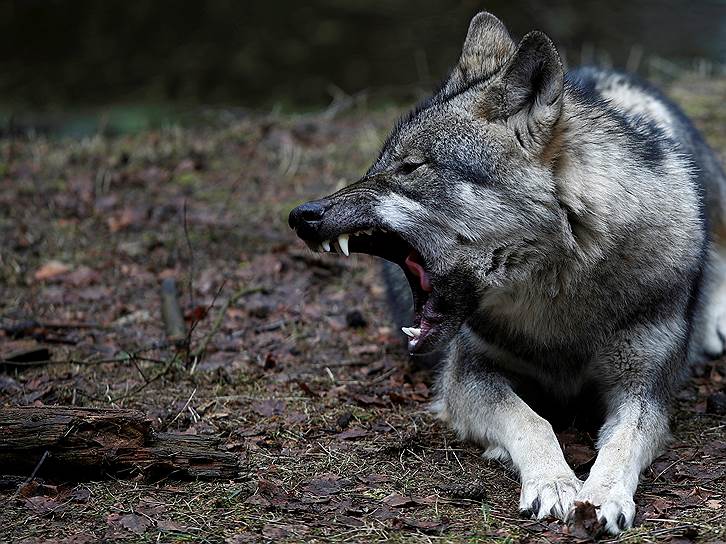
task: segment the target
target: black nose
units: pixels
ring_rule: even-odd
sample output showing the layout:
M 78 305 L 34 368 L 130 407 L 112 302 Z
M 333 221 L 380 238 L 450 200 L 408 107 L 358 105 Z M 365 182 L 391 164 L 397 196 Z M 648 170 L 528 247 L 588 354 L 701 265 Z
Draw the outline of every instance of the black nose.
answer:
M 324 214 L 327 208 L 325 201 L 318 200 L 305 203 L 295 208 L 290 212 L 288 222 L 291 228 L 298 230 L 302 227 L 307 228 L 313 227 L 322 220 Z

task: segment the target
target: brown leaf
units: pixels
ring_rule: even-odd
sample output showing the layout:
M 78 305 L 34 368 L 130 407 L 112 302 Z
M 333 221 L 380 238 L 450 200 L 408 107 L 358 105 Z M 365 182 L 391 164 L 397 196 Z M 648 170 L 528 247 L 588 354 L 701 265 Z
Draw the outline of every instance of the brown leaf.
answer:
M 185 313 L 185 319 L 189 320 L 193 322 L 198 322 L 203 320 L 207 316 L 208 312 L 208 308 L 204 306 L 198 305 L 189 311 Z
M 81 503 L 85 503 L 89 501 L 92 495 L 90 489 L 84 486 L 79 486 L 74 489 L 69 496 L 69 499 L 74 502 Z
M 268 480 L 260 479 L 258 482 L 257 492 L 259 496 L 268 500 L 271 506 L 282 506 L 287 504 L 291 498 L 284 490 L 281 486 L 274 482 Z
M 687 527 L 678 535 L 673 535 L 669 537 L 666 541 L 672 544 L 690 544 L 696 541 L 698 537 L 698 530 L 694 527 Z
M 370 356 L 378 354 L 380 350 L 380 346 L 376 344 L 367 344 L 365 345 L 349 347 L 349 352 L 352 356 L 359 357 L 366 356 L 370 355 Z
M 307 422 L 308 421 L 308 417 L 305 413 L 297 411 L 293 411 L 288 413 L 285 417 L 285 422 L 291 425 L 295 425 Z
M 361 527 L 365 526 L 365 522 L 357 518 L 351 516 L 343 515 L 338 515 L 334 518 L 336 523 L 345 527 Z
M 415 498 L 394 493 L 395 494 L 390 495 L 382 500 L 383 503 L 391 507 L 398 508 L 404 508 L 418 506 L 424 502 Z
M 355 440 L 366 436 L 369 434 L 366 430 L 358 428 L 351 428 L 343 431 L 335 435 L 338 440 Z
M 295 525 L 289 525 L 268 523 L 262 527 L 262 535 L 270 539 L 281 539 L 296 535 L 305 535 L 309 530 L 307 526 L 299 524 Z
M 43 265 L 33 274 L 36 281 L 46 281 L 58 278 L 59 277 L 71 271 L 71 267 L 68 265 L 56 260 L 50 260 Z
M 156 525 L 159 530 L 171 532 L 185 532 L 187 529 L 187 527 L 181 524 L 171 520 L 158 520 Z
M 107 219 L 107 223 L 111 232 L 114 233 L 126 228 L 140 224 L 145 219 L 147 210 L 144 208 L 138 208 L 128 207 L 123 209 L 119 215 L 112 216 Z
M 136 514 L 127 514 L 120 517 L 117 522 L 118 525 L 136 534 L 143 534 L 151 526 L 151 522 L 147 517 Z
M 661 497 L 658 497 L 653 501 L 651 505 L 657 513 L 662 514 L 666 513 L 673 505 L 671 502 Z
M 585 466 L 595 459 L 596 454 L 593 448 L 584 444 L 567 444 L 564 450 L 565 457 L 568 463 L 577 467 Z
M 58 493 L 58 488 L 52 485 L 48 485 L 37 479 L 34 479 L 19 486 L 17 492 L 18 496 L 25 498 L 44 495 L 45 496 L 56 496 Z
M 375 473 L 372 473 L 358 478 L 360 481 L 369 485 L 375 485 L 380 483 L 384 483 L 390 481 L 390 477 L 388 475 Z
M 77 287 L 82 287 L 87 286 L 100 280 L 100 274 L 87 266 L 81 266 L 67 274 L 63 278 L 63 282 L 68 283 Z
M 54 498 L 46 496 L 35 496 L 27 498 L 24 502 L 24 505 L 35 513 L 41 515 L 57 512 L 65 509 L 65 505 Z
M 94 301 L 101 300 L 106 298 L 110 295 L 111 291 L 108 287 L 98 286 L 93 286 L 82 289 L 78 291 L 78 295 L 81 299 L 85 300 Z
M 253 402 L 252 409 L 261 416 L 270 417 L 284 413 L 286 406 L 284 402 L 280 400 L 271 399 L 269 400 Z
M 596 509 L 594 505 L 588 502 L 584 502 L 576 501 L 574 511 L 569 525 L 570 533 L 577 538 L 590 539 L 598 536 L 603 531 L 603 525 L 598 519 Z
M 338 417 L 336 422 L 339 428 L 344 429 L 348 427 L 350 423 L 353 418 L 353 414 L 349 411 L 346 411 Z
M 386 402 L 385 402 L 379 397 L 362 394 L 354 394 L 350 396 L 359 404 L 365 406 L 379 406 L 381 407 L 386 406 Z
M 342 487 L 339 476 L 331 474 L 328 474 L 313 480 L 302 490 L 316 496 L 329 496 L 337 493 L 341 491 Z
M 427 534 L 441 534 L 448 524 L 442 520 L 434 521 L 436 520 L 426 520 L 402 519 L 403 523 L 407 526 L 411 528 L 417 529 Z
M 244 501 L 245 504 L 260 506 L 265 508 L 270 506 L 271 504 L 270 500 L 261 495 L 257 494 L 253 494 Z
M 98 542 L 98 537 L 87 533 L 76 533 L 57 541 L 58 544 L 90 544 Z
M 304 393 L 313 398 L 316 398 L 320 395 L 312 389 L 308 384 L 302 381 L 298 380 L 297 383 L 299 387 Z
M 152 517 L 156 516 L 160 514 L 164 513 L 167 508 L 166 504 L 154 500 L 152 499 L 144 498 L 140 500 L 135 509 L 138 512 L 147 516 Z

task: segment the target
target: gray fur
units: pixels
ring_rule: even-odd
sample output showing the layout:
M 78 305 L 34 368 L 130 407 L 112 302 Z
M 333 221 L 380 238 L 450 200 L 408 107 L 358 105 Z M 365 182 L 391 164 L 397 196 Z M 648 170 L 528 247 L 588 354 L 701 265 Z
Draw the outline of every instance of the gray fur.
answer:
M 290 222 L 312 247 L 343 232 L 374 228 L 394 232 L 421 255 L 433 287 L 428 299 L 439 322 L 424 347 L 443 351 L 435 409 L 463 438 L 477 441 L 494 457 L 510 460 L 522 479 L 521 508 L 539 518 L 552 513 L 565 520 L 575 500 L 592 502 L 612 534 L 632 525 L 635 509 L 632 498 L 641 472 L 668 441 L 668 405 L 694 357 L 723 353 L 726 327 L 726 234 L 723 211 L 726 179 L 710 149 L 680 110 L 655 90 L 627 75 L 585 68 L 565 75 L 555 47 L 543 33 L 531 32 L 515 47 L 502 23 L 487 13 L 473 19 L 460 61 L 440 90 L 398 123 L 367 175 L 357 183 L 316 203 L 324 213 L 316 220 L 305 220 L 294 210 Z M 574 420 L 573 401 L 586 394 L 605 416 L 598 438 L 599 454 L 587 480 L 580 483 L 565 461 L 549 422 L 542 417 L 548 406 L 558 405 Z

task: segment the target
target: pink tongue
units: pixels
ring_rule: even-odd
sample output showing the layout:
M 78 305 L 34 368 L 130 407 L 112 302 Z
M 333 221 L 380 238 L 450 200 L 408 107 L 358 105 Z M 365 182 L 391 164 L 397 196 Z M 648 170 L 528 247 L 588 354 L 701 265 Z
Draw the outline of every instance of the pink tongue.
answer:
M 420 285 L 422 290 L 426 292 L 431 292 L 432 290 L 430 280 L 426 271 L 422 265 L 417 261 L 421 257 L 413 250 L 407 257 L 405 261 L 407 268 L 416 276 L 420 279 Z

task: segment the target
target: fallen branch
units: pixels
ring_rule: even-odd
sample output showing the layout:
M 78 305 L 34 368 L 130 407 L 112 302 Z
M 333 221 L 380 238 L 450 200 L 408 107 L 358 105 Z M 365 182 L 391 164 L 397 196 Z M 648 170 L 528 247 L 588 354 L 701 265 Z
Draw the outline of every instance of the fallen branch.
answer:
M 23 366 L 31 364 L 36 365 L 47 362 L 50 358 L 51 354 L 48 348 L 44 346 L 34 346 L 29 348 L 18 350 L 8 354 L 0 361 L 4 364 L 11 365 Z
M 65 479 L 84 479 L 110 474 L 124 477 L 141 474 L 148 478 L 172 477 L 182 479 L 235 479 L 239 473 L 239 461 L 235 454 L 219 450 L 216 437 L 154 432 L 150 421 L 139 411 L 61 407 L 0 407 L 0 465 L 5 473 L 28 474 L 37 467 L 44 476 L 57 475 Z M 38 461 L 45 458 L 41 467 Z
M 171 342 L 178 345 L 183 342 L 187 337 L 187 330 L 177 297 L 177 288 L 175 278 L 169 277 L 163 280 L 161 285 L 162 315 L 163 320 L 167 337 Z
M 70 322 L 48 321 L 40 321 L 31 319 L 0 326 L 0 329 L 4 330 L 9 337 L 14 338 L 20 338 L 33 335 L 37 330 L 48 329 L 58 329 L 62 330 L 69 329 L 95 329 L 104 330 L 110 327 L 99 323 L 85 322 Z

